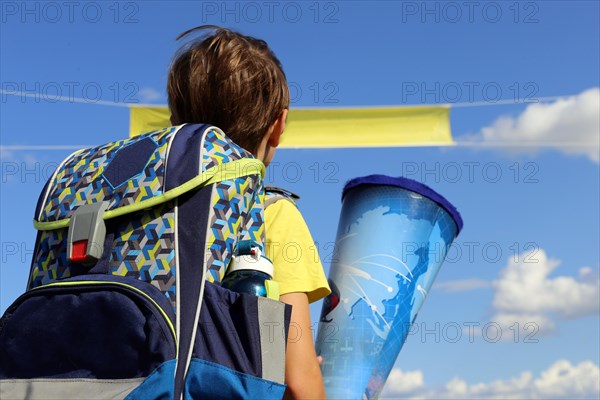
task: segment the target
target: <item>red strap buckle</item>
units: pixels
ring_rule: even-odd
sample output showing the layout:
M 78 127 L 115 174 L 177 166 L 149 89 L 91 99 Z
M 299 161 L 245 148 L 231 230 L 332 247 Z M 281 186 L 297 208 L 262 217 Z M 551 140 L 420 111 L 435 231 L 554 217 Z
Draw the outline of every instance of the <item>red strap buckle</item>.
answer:
M 86 252 L 87 252 L 88 240 L 82 240 L 73 242 L 72 246 L 72 250 L 71 254 L 69 258 L 70 262 L 79 263 L 86 261 L 87 257 Z

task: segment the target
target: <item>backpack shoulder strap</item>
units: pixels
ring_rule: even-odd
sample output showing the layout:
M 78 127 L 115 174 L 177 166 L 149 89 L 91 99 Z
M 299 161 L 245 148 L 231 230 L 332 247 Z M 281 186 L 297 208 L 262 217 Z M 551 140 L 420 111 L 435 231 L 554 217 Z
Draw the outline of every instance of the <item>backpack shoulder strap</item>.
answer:
M 295 205 L 300 198 L 300 196 L 292 192 L 282 188 L 274 186 L 265 186 L 265 196 L 266 194 L 265 203 L 265 208 L 278 201 L 283 200 L 287 200 Z

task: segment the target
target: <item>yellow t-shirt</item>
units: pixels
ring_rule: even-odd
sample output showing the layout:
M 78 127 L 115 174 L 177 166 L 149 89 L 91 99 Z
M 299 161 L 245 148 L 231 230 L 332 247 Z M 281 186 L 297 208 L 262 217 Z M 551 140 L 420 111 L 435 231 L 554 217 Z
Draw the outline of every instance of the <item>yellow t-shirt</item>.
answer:
M 281 294 L 296 292 L 306 292 L 310 303 L 314 302 L 326 296 L 331 292 L 313 239 L 307 226 L 300 212 L 292 202 L 282 199 L 268 206 L 265 210 L 266 248 L 266 256 L 273 262 L 274 268 L 273 280 L 279 283 Z

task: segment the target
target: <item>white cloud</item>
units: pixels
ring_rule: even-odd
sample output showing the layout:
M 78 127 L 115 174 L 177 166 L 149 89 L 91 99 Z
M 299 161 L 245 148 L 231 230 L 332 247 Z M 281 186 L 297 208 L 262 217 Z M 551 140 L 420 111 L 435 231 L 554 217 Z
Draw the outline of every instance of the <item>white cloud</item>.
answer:
M 444 385 L 438 388 L 427 387 L 424 383 L 423 374 L 420 370 L 404 372 L 398 369 L 392 370 L 382 394 L 381 398 L 449 399 L 482 398 L 525 399 L 573 399 L 597 399 L 600 394 L 600 368 L 593 361 L 583 361 L 575 366 L 566 360 L 558 360 L 551 365 L 536 378 L 531 371 L 522 371 L 518 376 L 503 380 L 496 380 L 491 382 L 470 384 L 457 376 Z
M 497 142 L 517 144 L 530 149 L 542 146 L 552 147 L 560 150 L 567 154 L 584 155 L 596 163 L 600 162 L 600 88 L 591 88 L 577 95 L 558 100 L 552 103 L 531 103 L 518 117 L 508 116 L 500 116 L 492 125 L 482 128 L 479 134 L 465 139 L 469 142 L 483 142 L 482 144 L 492 144 Z M 511 146 L 511 151 L 516 150 Z
M 600 313 L 600 282 L 598 271 L 588 266 L 581 267 L 577 276 L 550 276 L 560 266 L 560 261 L 549 258 L 543 249 L 536 248 L 508 260 L 506 266 L 501 270 L 497 279 L 492 282 L 476 278 L 449 281 L 436 283 L 434 289 L 452 293 L 493 287 L 494 294 L 492 306 L 494 314 L 489 322 L 498 323 L 502 331 L 509 332 L 517 330 L 522 334 L 531 337 L 552 331 L 556 328 L 555 319 L 571 319 Z M 512 339 L 511 335 L 502 335 L 501 339 L 508 340 Z M 475 333 L 481 333 L 480 328 L 475 327 Z
M 423 374 L 420 370 L 412 371 L 407 371 L 405 372 L 395 367 L 390 373 L 385 388 L 393 393 L 400 393 L 405 394 L 415 392 L 415 391 L 424 387 L 424 381 Z
M 586 361 L 574 366 L 568 360 L 559 360 L 542 373 L 539 379 L 534 382 L 534 391 L 542 398 L 556 397 L 573 398 L 579 398 L 594 395 L 598 398 L 600 391 L 600 371 L 597 365 L 590 361 Z
M 500 273 L 499 277 L 493 284 L 495 291 L 493 306 L 498 313 L 491 319 L 504 327 L 508 327 L 518 322 L 522 325 L 528 322 L 534 322 L 542 332 L 553 330 L 554 326 L 549 316 L 556 316 L 560 318 L 575 318 L 583 316 L 598 314 L 600 310 L 600 287 L 598 279 L 594 275 L 589 267 L 580 268 L 579 277 L 563 276 L 550 277 L 551 273 L 560 265 L 560 261 L 548 258 L 544 250 L 539 248 L 522 254 L 516 260 L 511 258 L 504 269 Z
M 471 385 L 467 385 L 465 381 L 465 394 L 470 397 L 481 398 L 496 398 L 500 397 L 505 398 L 518 398 L 533 397 L 527 393 L 532 382 L 533 374 L 529 370 L 521 373 L 518 377 L 511 378 L 507 380 L 496 380 L 489 383 L 479 383 Z M 461 394 L 450 390 L 450 386 L 446 385 L 446 392 L 450 395 L 447 397 L 453 397 Z
M 456 280 L 440 282 L 433 285 L 435 290 L 440 290 L 452 293 L 458 292 L 462 292 L 479 289 L 488 288 L 492 286 L 491 282 L 482 279 L 474 278 L 470 278 L 472 279 Z
M 499 325 L 501 330 L 505 333 L 500 338 L 506 340 L 514 340 L 513 334 L 518 334 L 524 337 L 524 342 L 537 342 L 537 334 L 546 334 L 552 332 L 556 327 L 554 320 L 547 315 L 540 313 L 506 312 L 499 312 L 492 317 L 491 321 Z M 480 333 L 481 329 L 476 329 L 476 333 Z M 493 333 L 488 333 L 492 337 Z
M 581 267 L 579 271 L 580 277 L 584 278 L 585 277 L 592 276 L 590 275 L 594 272 L 593 271 L 591 267 Z
M 138 90 L 137 95 L 141 103 L 149 103 L 157 101 L 162 99 L 163 97 L 162 93 L 150 87 L 143 87 Z

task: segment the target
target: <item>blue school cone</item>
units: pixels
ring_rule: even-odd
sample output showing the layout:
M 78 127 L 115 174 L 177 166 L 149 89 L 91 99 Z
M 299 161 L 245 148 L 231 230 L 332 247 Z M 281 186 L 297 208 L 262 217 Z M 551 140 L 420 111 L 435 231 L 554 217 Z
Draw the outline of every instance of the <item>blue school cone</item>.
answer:
M 447 200 L 424 184 L 405 178 L 394 178 L 381 175 L 372 175 L 351 180 L 345 186 L 342 197 L 343 201 L 334 256 L 329 275 L 332 292 L 324 301 L 316 343 L 317 353 L 323 356 L 322 370 L 327 399 L 372 399 L 378 397 L 405 341 L 410 328 L 443 262 L 449 247 L 463 226 L 459 212 Z

